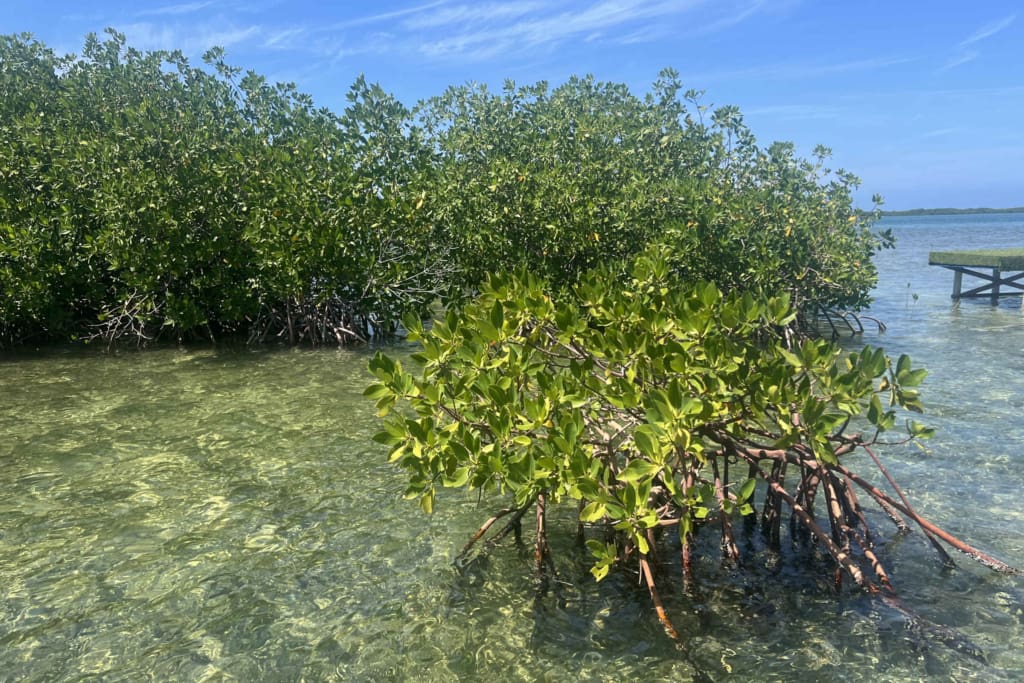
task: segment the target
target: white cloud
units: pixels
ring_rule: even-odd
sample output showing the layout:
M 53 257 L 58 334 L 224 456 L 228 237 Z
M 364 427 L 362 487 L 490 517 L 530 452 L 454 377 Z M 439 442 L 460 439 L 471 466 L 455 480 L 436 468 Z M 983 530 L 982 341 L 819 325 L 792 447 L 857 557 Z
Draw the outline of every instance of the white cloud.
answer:
M 326 30 L 334 30 L 357 26 L 389 21 L 399 18 L 420 13 L 433 8 L 446 4 L 447 0 L 437 0 L 435 1 L 404 9 L 358 17 L 352 19 L 334 23 L 324 28 Z
M 214 46 L 227 48 L 257 37 L 264 32 L 260 26 L 253 25 L 245 27 L 224 27 L 207 24 L 198 26 L 176 26 L 156 24 L 149 22 L 138 22 L 118 27 L 126 36 L 130 45 L 142 50 L 180 50 L 187 55 L 199 54 Z
M 213 0 L 207 0 L 205 1 L 184 3 L 164 6 L 138 12 L 136 16 L 173 15 L 177 15 L 193 13 L 205 8 L 213 4 Z
M 771 64 L 745 69 L 700 74 L 696 80 L 703 82 L 754 78 L 776 80 L 796 80 L 821 77 L 845 72 L 870 71 L 917 61 L 915 57 L 895 56 L 850 61 L 829 64 L 811 63 L 793 63 Z
M 848 111 L 834 106 L 801 104 L 786 104 L 784 105 L 769 105 L 744 108 L 743 112 L 745 116 L 766 116 L 785 121 L 830 120 L 842 119 Z
M 767 0 L 756 0 L 744 8 L 736 12 L 729 14 L 718 20 L 697 28 L 696 32 L 701 34 L 716 33 L 739 24 L 760 11 L 765 8 L 768 4 Z
M 304 52 L 334 61 L 356 55 L 388 54 L 442 61 L 470 62 L 508 56 L 547 52 L 570 41 L 602 44 L 630 45 L 667 39 L 683 30 L 719 31 L 746 20 L 763 9 L 767 11 L 792 0 L 586 0 L 487 0 L 478 4 L 463 0 L 434 0 L 396 10 L 356 16 L 327 24 L 278 25 L 259 32 L 263 48 Z M 379 24 L 389 31 L 385 34 L 354 30 Z M 680 18 L 688 17 L 684 28 Z M 252 38 L 256 32 L 241 37 Z
M 972 44 L 990 37 L 1009 27 L 1016 20 L 1016 14 L 1012 14 L 998 21 L 987 25 L 980 28 L 959 44 L 961 48 Z
M 980 52 L 973 50 L 965 51 L 951 57 L 938 71 L 945 71 L 975 60 L 980 56 Z
M 663 41 L 683 31 L 705 33 L 723 30 L 788 0 L 587 0 L 487 0 L 476 4 L 467 0 L 423 0 L 418 4 L 390 11 L 359 15 L 329 23 L 230 24 L 206 14 L 200 22 L 142 20 L 122 27 L 133 45 L 146 49 L 180 49 L 191 55 L 215 45 L 226 47 L 257 40 L 263 49 L 302 52 L 333 61 L 356 55 L 395 54 L 444 61 L 473 62 L 506 56 L 548 52 L 568 42 L 626 45 Z M 198 0 L 161 6 L 140 14 L 171 16 L 193 14 L 217 4 L 214 0 Z M 378 27 L 388 33 L 364 30 Z
M 297 26 L 297 28 L 290 28 L 277 31 L 266 37 L 263 44 L 266 48 L 277 48 L 290 49 L 295 47 L 301 37 L 307 35 L 308 30 Z
M 949 127 L 928 131 L 918 136 L 923 139 L 928 139 L 948 136 L 963 131 L 963 128 L 959 127 Z
M 528 1 L 467 4 L 452 6 L 442 6 L 434 12 L 422 12 L 402 22 L 404 27 L 413 30 L 446 27 L 457 25 L 464 26 L 469 23 L 479 23 L 488 21 L 505 20 L 541 11 L 546 7 L 550 7 L 551 3 Z
M 498 9 L 505 8 L 505 17 L 514 16 L 520 20 L 511 22 L 489 20 L 485 23 L 472 26 L 449 37 L 422 43 L 419 47 L 420 52 L 430 57 L 480 60 L 507 53 L 555 46 L 567 40 L 616 30 L 645 21 L 655 20 L 683 13 L 701 4 L 703 0 L 663 1 L 637 0 L 603 0 L 579 10 L 566 10 L 544 15 L 518 13 L 529 3 L 519 2 L 494 5 Z

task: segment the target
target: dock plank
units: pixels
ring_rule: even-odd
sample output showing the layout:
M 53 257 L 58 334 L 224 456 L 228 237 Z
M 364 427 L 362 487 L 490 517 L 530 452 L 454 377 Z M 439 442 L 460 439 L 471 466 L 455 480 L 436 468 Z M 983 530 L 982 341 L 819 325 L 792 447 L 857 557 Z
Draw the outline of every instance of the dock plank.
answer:
M 1024 285 L 1020 282 L 1024 277 L 1024 248 L 998 249 L 947 251 L 935 251 L 929 253 L 929 265 L 937 265 L 954 271 L 953 299 L 980 297 L 990 297 L 994 305 L 1000 296 L 1024 293 Z M 962 292 L 962 279 L 965 274 L 980 279 L 984 284 Z M 991 274 L 980 272 L 978 268 L 991 269 Z
M 1024 270 L 1024 248 L 1015 248 L 1013 249 L 998 249 L 951 251 L 934 251 L 929 253 L 929 265 L 935 265 L 994 268 L 1007 271 Z

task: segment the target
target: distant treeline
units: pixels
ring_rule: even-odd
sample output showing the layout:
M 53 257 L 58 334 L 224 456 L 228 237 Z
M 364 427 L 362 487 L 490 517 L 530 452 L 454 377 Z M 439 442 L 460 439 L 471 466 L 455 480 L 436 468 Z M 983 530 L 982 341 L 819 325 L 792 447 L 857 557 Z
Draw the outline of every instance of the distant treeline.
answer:
M 921 208 L 917 209 L 896 211 L 882 211 L 878 214 L 882 216 L 919 216 L 942 215 L 988 214 L 1015 213 L 1024 213 L 1024 207 L 1014 207 L 1010 208 L 968 208 L 964 209 L 952 208 L 937 208 L 925 209 Z
M 708 108 L 667 69 L 642 98 L 623 85 L 575 77 L 560 86 L 506 84 L 500 93 L 475 84 L 455 87 L 409 108 L 377 86 L 357 79 L 340 114 L 318 107 L 292 84 L 276 84 L 227 64 L 220 49 L 207 52 L 205 65 L 194 66 L 179 52 L 136 51 L 111 30 L 106 40 L 89 35 L 79 56 L 60 56 L 28 35 L 0 36 L 0 347 L 55 339 L 144 340 L 234 336 L 299 343 L 340 343 L 394 330 L 400 316 L 466 300 L 494 272 L 526 269 L 565 289 L 600 265 L 626 272 L 633 257 L 655 247 L 669 254 L 678 281 L 714 281 L 722 290 L 789 294 L 798 309 L 864 307 L 876 278 L 871 256 L 886 238 L 870 232 L 871 219 L 851 207 L 855 176 L 823 167 L 829 151 L 820 147 L 811 161 L 796 157 L 791 143 L 759 148 L 736 107 Z

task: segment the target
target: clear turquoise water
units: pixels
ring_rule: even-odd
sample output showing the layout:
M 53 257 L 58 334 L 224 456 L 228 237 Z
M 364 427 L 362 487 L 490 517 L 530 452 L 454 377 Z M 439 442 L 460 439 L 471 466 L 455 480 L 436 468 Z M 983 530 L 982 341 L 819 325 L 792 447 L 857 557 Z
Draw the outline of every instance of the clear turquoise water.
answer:
M 0 680 L 440 680 L 691 680 L 698 668 L 715 680 L 1013 680 L 1024 677 L 1022 579 L 996 575 L 962 558 L 954 571 L 943 570 L 919 535 L 899 539 L 879 516 L 872 519 L 885 536 L 884 555 L 901 595 L 927 618 L 958 628 L 987 652 L 982 663 L 924 637 L 905 618 L 863 597 L 831 595 L 819 572 L 805 572 L 792 563 L 769 564 L 744 575 L 719 568 L 714 552 L 699 568 L 703 588 L 697 600 L 666 589 L 666 603 L 684 637 L 683 648 L 665 638 L 635 577 L 620 575 L 594 585 L 568 525 L 553 525 L 559 582 L 538 596 L 526 554 L 504 545 L 479 564 L 457 570 L 451 560 L 490 510 L 459 492 L 448 492 L 429 519 L 401 497 L 402 481 L 372 441 L 376 421 L 361 395 L 368 352 L 165 348 L 130 354 L 51 350 L 0 358 Z M 929 423 L 940 430 L 924 451 L 902 446 L 882 453 L 924 516 L 1006 561 L 1024 567 L 1024 418 L 1024 323 L 1020 298 L 950 304 L 951 272 L 927 266 L 928 250 L 1024 245 L 1024 215 L 886 219 L 900 245 L 878 257 L 881 278 L 873 313 L 888 322 L 888 332 L 865 337 L 932 369 L 924 388 Z

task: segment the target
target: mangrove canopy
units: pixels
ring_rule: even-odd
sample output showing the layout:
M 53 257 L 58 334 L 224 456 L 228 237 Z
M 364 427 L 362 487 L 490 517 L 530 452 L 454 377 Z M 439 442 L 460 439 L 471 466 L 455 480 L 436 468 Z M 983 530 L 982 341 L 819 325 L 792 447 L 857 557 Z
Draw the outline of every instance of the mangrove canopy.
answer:
M 339 114 L 320 107 L 290 84 L 276 84 L 227 64 L 222 50 L 212 49 L 198 67 L 179 52 L 135 50 L 114 30 L 103 39 L 90 34 L 79 55 L 60 55 L 28 35 L 0 35 L 0 345 L 84 339 L 136 341 L 240 335 L 254 341 L 336 344 L 394 331 L 404 313 L 424 314 L 439 301 L 458 306 L 477 293 L 489 274 L 528 267 L 564 294 L 591 268 L 624 264 L 651 245 L 668 246 L 669 264 L 682 282 L 711 281 L 724 291 L 787 294 L 801 316 L 823 309 L 858 310 L 865 306 L 876 275 L 870 257 L 888 238 L 871 232 L 872 218 L 852 209 L 856 177 L 824 167 L 827 149 L 805 162 L 786 143 L 759 147 L 735 107 L 710 108 L 666 69 L 642 97 L 620 84 L 575 77 L 558 86 L 505 84 L 499 93 L 474 84 L 453 87 L 410 108 L 359 77 Z

